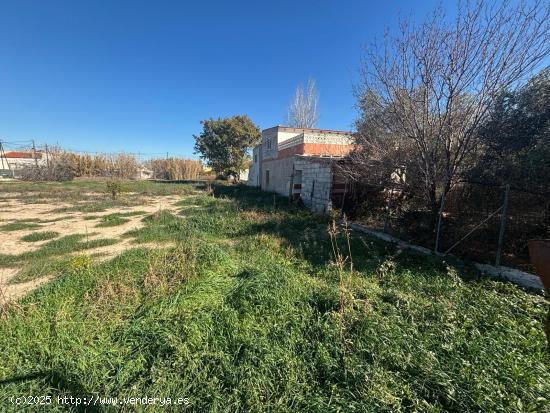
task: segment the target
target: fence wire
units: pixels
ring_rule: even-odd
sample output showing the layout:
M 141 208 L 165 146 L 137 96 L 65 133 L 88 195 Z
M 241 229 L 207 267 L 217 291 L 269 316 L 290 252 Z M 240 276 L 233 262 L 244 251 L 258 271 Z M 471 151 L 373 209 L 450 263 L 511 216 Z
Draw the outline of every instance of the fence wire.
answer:
M 96 156 L 99 155 L 108 156 L 129 155 L 135 157 L 137 161 L 144 162 L 151 159 L 164 158 L 190 158 L 190 155 L 171 151 L 155 152 L 138 152 L 116 151 L 88 151 L 48 144 L 30 139 L 0 139 L 0 142 L 5 152 L 17 151 L 20 152 L 30 152 L 34 149 L 38 152 L 45 153 L 57 147 L 64 151 L 84 155 Z
M 532 272 L 528 251 L 528 240 L 550 238 L 550 194 L 514 187 L 509 188 L 507 203 L 505 203 L 506 186 L 485 183 L 461 182 L 453 187 L 446 196 L 444 205 L 440 212 L 441 224 L 438 237 L 437 224 L 434 220 L 433 213 L 427 209 L 425 199 L 419 195 L 392 196 L 387 188 L 357 183 L 352 183 L 343 204 L 343 210 L 353 219 L 407 241 L 434 250 L 438 239 L 437 252 L 448 253 L 479 262 L 509 266 Z M 499 255 L 499 241 L 502 237 L 501 252 Z

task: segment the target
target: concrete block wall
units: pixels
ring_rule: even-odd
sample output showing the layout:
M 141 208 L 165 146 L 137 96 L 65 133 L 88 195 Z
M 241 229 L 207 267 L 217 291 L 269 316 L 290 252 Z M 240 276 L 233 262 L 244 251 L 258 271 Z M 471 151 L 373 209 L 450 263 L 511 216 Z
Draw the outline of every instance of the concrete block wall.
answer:
M 331 163 L 329 162 L 301 159 L 297 159 L 294 164 L 295 170 L 302 170 L 301 197 L 305 205 L 316 212 L 325 213 L 331 211 L 331 200 L 332 170 Z

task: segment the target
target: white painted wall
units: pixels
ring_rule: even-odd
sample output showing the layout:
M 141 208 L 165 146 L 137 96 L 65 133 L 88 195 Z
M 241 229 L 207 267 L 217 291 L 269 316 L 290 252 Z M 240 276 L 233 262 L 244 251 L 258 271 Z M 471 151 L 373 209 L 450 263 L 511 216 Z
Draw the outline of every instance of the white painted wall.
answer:
M 261 145 L 257 145 L 253 150 L 252 158 L 252 162 L 249 168 L 248 172 L 247 185 L 256 187 L 260 186 L 260 163 L 261 159 L 260 157 Z

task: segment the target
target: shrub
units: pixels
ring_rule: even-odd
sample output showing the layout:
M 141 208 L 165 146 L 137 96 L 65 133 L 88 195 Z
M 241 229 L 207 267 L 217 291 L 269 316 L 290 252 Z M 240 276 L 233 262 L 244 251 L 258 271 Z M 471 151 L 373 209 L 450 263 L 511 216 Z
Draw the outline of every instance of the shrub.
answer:
M 119 194 L 123 192 L 123 187 L 121 182 L 120 181 L 110 180 L 112 181 L 107 181 L 106 184 L 107 191 L 111 196 L 113 200 L 115 200 Z
M 27 181 L 69 181 L 73 179 L 75 175 L 71 168 L 64 164 L 53 163 L 46 166 L 39 165 L 41 166 L 32 165 L 26 166 L 17 171 L 17 177 L 22 180 Z
M 80 154 L 66 151 L 54 146 L 48 153 L 47 158 L 47 165 L 32 165 L 21 170 L 21 179 L 28 180 L 56 180 L 60 181 L 72 179 L 74 177 L 88 177 L 97 176 L 110 177 L 122 179 L 134 179 L 141 165 L 133 155 L 123 153 L 117 154 L 97 154 L 93 155 L 87 154 Z

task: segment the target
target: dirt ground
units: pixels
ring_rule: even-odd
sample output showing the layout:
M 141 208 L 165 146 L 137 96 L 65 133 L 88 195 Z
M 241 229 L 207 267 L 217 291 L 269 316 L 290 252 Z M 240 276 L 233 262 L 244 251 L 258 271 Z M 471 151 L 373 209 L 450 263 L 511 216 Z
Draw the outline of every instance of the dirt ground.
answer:
M 143 226 L 142 220 L 144 216 L 161 210 L 177 212 L 178 208 L 174 204 L 183 198 L 179 196 L 156 196 L 146 197 L 141 205 L 111 208 L 101 212 L 83 212 L 73 211 L 55 212 L 60 209 L 73 207 L 74 203 L 45 203 L 31 204 L 23 202 L 11 193 L 9 197 L 0 196 L 0 225 L 17 222 L 39 220 L 48 222 L 36 222 L 40 227 L 0 232 L 1 239 L 0 246 L 0 254 L 20 254 L 38 249 L 50 240 L 31 242 L 22 241 L 22 237 L 37 231 L 54 231 L 59 233 L 58 237 L 74 234 L 90 234 L 85 237 L 89 240 L 104 238 L 110 238 L 119 239 L 116 244 L 84 250 L 85 255 L 96 257 L 96 260 L 103 260 L 117 255 L 129 248 L 136 247 L 136 244 L 132 244 L 130 239 L 121 237 L 124 233 Z M 0 268 L 0 302 L 16 299 L 50 280 L 54 276 L 50 275 L 24 282 L 16 283 L 9 283 L 19 272 L 22 268 L 15 267 L 11 268 Z M 127 213 L 142 210 L 144 214 L 123 217 L 129 221 L 117 226 L 97 227 L 103 216 L 115 213 Z M 161 245 L 140 244 L 139 247 L 161 247 Z M 83 219 L 93 215 L 95 219 Z

